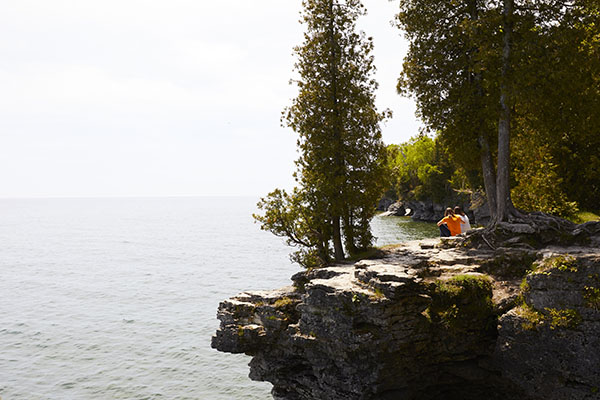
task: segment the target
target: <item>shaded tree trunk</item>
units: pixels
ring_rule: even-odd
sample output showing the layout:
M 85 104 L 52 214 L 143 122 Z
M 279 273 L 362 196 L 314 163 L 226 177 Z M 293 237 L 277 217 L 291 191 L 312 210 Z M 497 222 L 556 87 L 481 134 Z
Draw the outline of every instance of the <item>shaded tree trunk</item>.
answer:
M 339 150 L 342 148 L 341 127 L 339 108 L 339 102 L 337 94 L 337 83 L 336 50 L 334 19 L 333 0 L 330 0 L 328 5 L 330 18 L 329 25 L 330 57 L 330 61 L 329 65 L 331 77 L 331 84 L 332 98 L 334 114 L 333 140 Z M 336 192 L 332 199 L 333 200 L 331 205 L 333 225 L 333 233 L 334 257 L 337 262 L 345 258 L 342 242 L 341 227 L 341 217 L 340 212 L 343 199 L 340 188 L 333 188 Z M 343 176 L 343 167 L 344 163 L 339 151 L 334 152 L 334 166 L 336 170 L 334 176 L 337 178 Z
M 344 232 L 345 238 L 346 248 L 351 256 L 357 253 L 357 248 L 355 244 L 355 239 L 354 228 L 352 219 L 350 215 L 350 211 L 346 208 L 344 212 Z
M 488 139 L 482 130 L 484 129 L 484 123 L 480 115 L 478 123 L 479 131 L 477 139 L 480 151 L 480 158 L 485 190 L 489 209 L 492 221 L 495 219 L 497 207 L 496 176 L 493 160 Z M 476 88 L 477 97 L 479 101 L 484 102 L 484 93 L 482 85 L 482 72 L 472 73 L 472 78 Z M 479 13 L 477 0 L 471 0 L 469 4 L 471 20 L 475 21 L 479 19 Z M 473 53 L 477 53 L 479 49 L 475 48 Z
M 336 261 L 344 260 L 344 253 L 342 245 L 341 234 L 341 226 L 340 222 L 341 218 L 338 216 L 333 218 L 332 226 L 333 230 L 334 257 Z
M 478 143 L 480 147 L 480 156 L 482 168 L 484 184 L 489 209 L 492 220 L 495 220 L 497 209 L 496 179 L 496 174 L 495 174 L 493 161 L 488 140 L 481 132 L 478 137 Z
M 492 225 L 507 220 L 514 209 L 510 196 L 510 132 L 511 116 L 509 86 L 508 83 L 510 70 L 513 23 L 512 22 L 514 10 L 514 0 L 504 0 L 504 20 L 503 27 L 504 31 L 502 61 L 502 79 L 500 89 L 500 115 L 498 127 L 498 146 L 497 179 L 496 184 L 497 196 L 496 215 L 493 221 Z

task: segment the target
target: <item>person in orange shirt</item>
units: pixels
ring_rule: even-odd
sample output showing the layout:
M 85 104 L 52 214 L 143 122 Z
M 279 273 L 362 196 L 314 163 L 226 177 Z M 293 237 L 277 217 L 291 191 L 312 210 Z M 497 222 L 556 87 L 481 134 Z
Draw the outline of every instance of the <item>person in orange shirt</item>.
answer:
M 455 236 L 461 234 L 461 227 L 460 225 L 462 221 L 460 217 L 454 214 L 452 208 L 448 207 L 445 212 L 445 217 L 436 224 L 441 228 L 442 225 L 446 224 L 448 229 L 450 232 L 450 236 Z

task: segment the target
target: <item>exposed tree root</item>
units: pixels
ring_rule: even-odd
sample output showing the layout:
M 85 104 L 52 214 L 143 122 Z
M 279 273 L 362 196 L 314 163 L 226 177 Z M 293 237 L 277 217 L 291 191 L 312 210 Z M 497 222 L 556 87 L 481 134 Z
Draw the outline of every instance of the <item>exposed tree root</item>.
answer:
M 514 210 L 506 222 L 498 222 L 492 223 L 486 228 L 470 231 L 458 244 L 466 247 L 481 248 L 488 247 L 493 250 L 502 247 L 539 248 L 549 245 L 588 245 L 595 238 L 600 238 L 600 222 L 590 222 L 579 225 L 561 218 L 539 212 L 525 213 Z

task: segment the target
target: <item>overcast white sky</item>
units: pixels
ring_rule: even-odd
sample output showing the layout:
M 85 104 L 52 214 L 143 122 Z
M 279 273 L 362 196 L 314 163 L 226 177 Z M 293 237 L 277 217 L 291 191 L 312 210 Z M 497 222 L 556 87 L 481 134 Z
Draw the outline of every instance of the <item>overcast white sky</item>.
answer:
M 293 70 L 292 47 L 301 43 L 303 27 L 298 22 L 301 0 L 101 0 L 23 0 L 3 2 L 0 20 L 0 197 L 176 196 L 181 195 L 263 195 L 277 187 L 291 188 L 297 140 L 292 130 L 280 128 L 280 113 L 295 95 L 295 87 L 287 85 Z M 419 128 L 413 101 L 399 97 L 394 90 L 406 46 L 398 30 L 390 25 L 398 1 L 363 0 L 370 13 L 359 24 L 374 40 L 379 83 L 378 106 L 394 110 L 394 118 L 383 127 L 385 143 L 407 141 Z

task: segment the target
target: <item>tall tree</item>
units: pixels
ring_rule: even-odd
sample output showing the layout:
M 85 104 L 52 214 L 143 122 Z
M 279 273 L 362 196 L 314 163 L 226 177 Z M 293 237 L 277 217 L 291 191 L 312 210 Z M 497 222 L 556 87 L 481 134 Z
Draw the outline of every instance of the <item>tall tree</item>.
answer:
M 382 142 L 379 123 L 389 115 L 389 111 L 378 112 L 375 106 L 375 92 L 377 84 L 373 77 L 375 69 L 372 56 L 373 42 L 362 32 L 356 31 L 356 20 L 367 12 L 360 0 L 303 0 L 302 21 L 306 27 L 303 44 L 294 49 L 298 59 L 296 64 L 298 95 L 283 113 L 282 122 L 298 134 L 299 157 L 295 177 L 299 186 L 290 196 L 282 191 L 273 192 L 258 204 L 265 214 L 255 216 L 264 229 L 281 236 L 293 237 L 290 243 L 302 247 L 295 260 L 305 264 L 328 262 L 333 247 L 333 258 L 338 261 L 345 258 L 344 247 L 351 256 L 371 246 L 373 238 L 368 225 L 375 212 L 374 206 L 385 188 L 385 149 Z M 287 226 L 270 218 L 277 214 L 286 216 Z M 298 241 L 298 232 L 304 239 Z
M 523 217 L 512 204 L 510 186 L 515 173 L 532 170 L 523 166 L 531 157 L 522 158 L 516 171 L 511 165 L 511 139 L 521 138 L 518 143 L 552 144 L 549 148 L 537 153 L 538 157 L 552 156 L 556 160 L 566 153 L 576 163 L 575 151 L 569 149 L 580 147 L 588 164 L 596 165 L 594 156 L 581 145 L 597 137 L 597 112 L 591 112 L 589 106 L 598 105 L 598 49 L 599 27 L 597 2 L 592 0 L 568 2 L 557 0 L 463 0 L 457 1 L 401 0 L 398 22 L 411 42 L 398 88 L 416 95 L 420 113 L 430 129 L 438 131 L 456 160 L 469 160 L 469 154 L 475 154 L 475 140 L 479 144 L 481 168 L 493 223 Z M 571 165 L 561 160 L 563 164 L 546 170 L 566 179 L 555 179 L 555 185 L 568 185 Z M 588 188 L 598 174 L 597 169 L 587 167 L 579 177 L 586 176 Z M 518 183 L 528 182 L 524 177 L 517 177 Z M 557 190 L 557 200 L 563 195 Z M 577 84 L 565 83 L 575 79 Z M 492 147 L 497 140 L 497 151 Z
M 514 133 L 511 147 L 514 155 L 517 185 L 513 190 L 518 196 L 514 198 L 516 206 L 527 210 L 536 209 L 567 216 L 574 211 L 572 202 L 576 201 L 581 207 L 590 210 L 598 209 L 600 202 L 600 177 L 600 161 L 597 150 L 600 146 L 600 61 L 600 3 L 590 0 L 580 1 L 567 4 L 550 4 L 536 16 L 535 27 L 524 32 L 527 36 L 521 38 L 519 73 L 514 75 L 517 85 Z M 531 162 L 532 156 L 538 154 L 538 160 Z M 525 146 L 536 149 L 532 151 L 525 151 Z
M 572 203 L 567 201 L 565 193 L 570 191 L 580 201 L 599 196 L 593 183 L 599 181 L 598 166 L 593 170 L 594 155 L 584 149 L 591 144 L 600 144 L 597 108 L 600 104 L 600 90 L 594 82 L 599 76 L 598 41 L 600 37 L 598 2 L 586 0 L 572 1 L 550 0 L 503 0 L 503 36 L 501 90 L 500 102 L 501 106 L 498 130 L 498 174 L 497 178 L 498 196 L 498 221 L 522 216 L 514 207 L 511 200 L 510 175 L 512 171 L 521 186 L 528 186 L 532 179 L 519 176 L 519 172 L 530 171 L 537 168 L 525 164 L 532 158 L 522 152 L 521 165 L 511 171 L 510 160 L 511 140 L 516 137 L 519 144 L 534 143 L 531 153 L 540 155 L 536 176 L 545 175 L 555 189 L 551 207 L 543 207 L 544 211 L 564 208 L 559 214 L 568 215 L 577 210 Z M 563 177 L 573 176 L 574 164 L 579 164 L 580 169 L 574 174 L 585 178 L 567 188 Z M 540 180 L 536 188 L 529 186 L 529 192 L 538 192 L 536 196 L 545 201 L 544 188 L 548 183 Z M 590 41 L 596 41 L 596 45 L 589 47 Z M 583 187 L 586 195 L 578 195 Z
M 492 149 L 497 137 L 497 100 L 499 95 L 498 74 L 499 57 L 494 44 L 494 32 L 491 26 L 497 24 L 499 16 L 494 11 L 493 2 L 485 0 L 447 1 L 419 0 L 401 0 L 396 22 L 411 42 L 397 90 L 403 94 L 412 94 L 416 96 L 420 115 L 430 130 L 438 132 L 456 162 L 467 170 L 471 169 L 479 163 L 492 215 L 496 213 L 496 176 Z
M 511 112 L 512 104 L 510 80 L 512 65 L 512 60 L 514 4 L 514 0 L 503 0 L 503 16 L 502 31 L 503 42 L 501 62 L 500 95 L 500 109 L 498 127 L 498 148 L 497 163 L 496 196 L 496 212 L 492 220 L 492 224 L 503 221 L 516 214 L 510 195 L 510 144 L 511 122 Z

